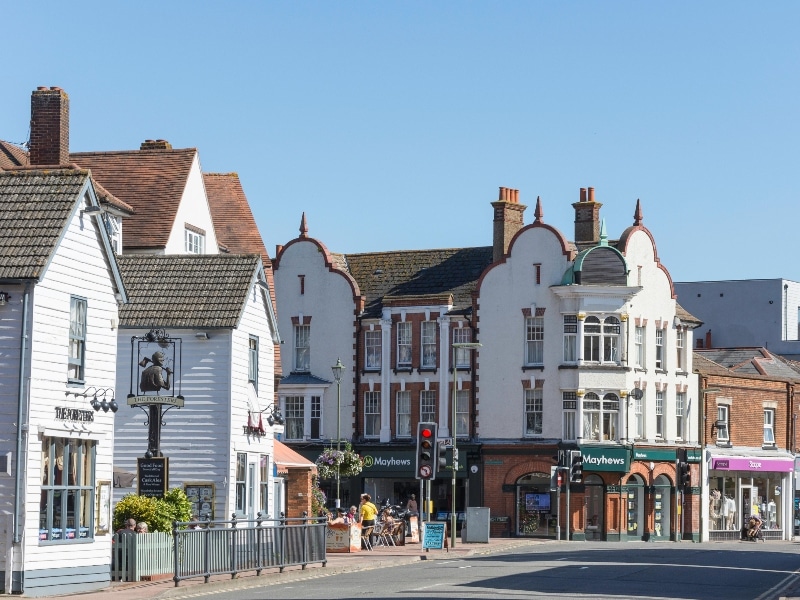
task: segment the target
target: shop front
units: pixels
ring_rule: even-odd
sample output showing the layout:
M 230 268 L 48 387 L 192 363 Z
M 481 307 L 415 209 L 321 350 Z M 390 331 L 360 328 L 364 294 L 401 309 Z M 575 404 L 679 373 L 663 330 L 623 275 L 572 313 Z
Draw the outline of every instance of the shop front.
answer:
M 582 462 L 583 486 L 572 485 L 571 491 L 578 492 L 572 494 L 570 499 L 572 516 L 571 524 L 574 528 L 570 537 L 575 540 L 596 540 L 619 541 L 622 537 L 623 521 L 621 515 L 621 507 L 627 500 L 628 488 L 622 485 L 625 475 L 630 470 L 630 449 L 626 447 L 585 445 L 580 447 Z
M 793 512 L 792 475 L 794 460 L 789 454 L 771 457 L 710 455 L 707 506 L 708 540 L 713 541 L 732 540 L 741 538 L 741 530 L 751 515 L 758 515 L 763 523 L 763 534 L 765 539 L 790 540 L 793 534 Z

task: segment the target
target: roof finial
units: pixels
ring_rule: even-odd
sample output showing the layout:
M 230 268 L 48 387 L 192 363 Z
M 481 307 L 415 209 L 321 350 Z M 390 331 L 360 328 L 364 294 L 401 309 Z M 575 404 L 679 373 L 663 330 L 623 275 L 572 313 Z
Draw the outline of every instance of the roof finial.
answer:
M 301 238 L 305 238 L 308 237 L 308 228 L 306 219 L 305 212 L 303 212 L 302 215 L 300 227 L 299 229 Z
M 605 219 L 602 218 L 600 228 L 600 246 L 608 246 L 608 237 L 606 227 Z
M 636 208 L 634 216 L 634 226 L 641 226 L 642 221 L 643 217 L 640 205 L 640 201 L 641 200 L 637 199 Z
M 543 209 L 542 209 L 540 196 L 537 196 L 536 206 L 534 215 L 535 217 L 534 222 L 542 222 L 543 216 Z

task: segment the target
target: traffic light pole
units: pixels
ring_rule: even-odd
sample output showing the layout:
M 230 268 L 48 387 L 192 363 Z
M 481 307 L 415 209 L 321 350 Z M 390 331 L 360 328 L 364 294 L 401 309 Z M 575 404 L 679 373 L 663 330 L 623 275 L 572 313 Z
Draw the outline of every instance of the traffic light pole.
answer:
M 565 531 L 566 535 L 566 540 L 569 541 L 572 539 L 572 534 L 570 520 L 570 515 L 573 514 L 569 512 L 569 490 L 572 486 L 572 478 L 568 470 L 566 474 L 567 476 L 567 527 Z

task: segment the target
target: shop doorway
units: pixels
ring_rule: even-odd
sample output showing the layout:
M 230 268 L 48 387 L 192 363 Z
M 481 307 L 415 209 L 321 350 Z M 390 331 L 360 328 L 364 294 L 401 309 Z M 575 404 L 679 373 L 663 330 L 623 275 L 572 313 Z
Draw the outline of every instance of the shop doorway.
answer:
M 526 537 L 549 537 L 555 535 L 555 527 L 551 512 L 550 476 L 544 473 L 533 473 L 517 479 L 516 518 L 516 535 Z M 554 505 L 551 510 L 555 511 Z
M 626 488 L 626 526 L 628 538 L 644 539 L 645 531 L 645 517 L 644 513 L 645 501 L 644 493 L 645 487 L 645 483 L 643 478 L 636 474 L 632 474 L 628 480 Z
M 741 485 L 741 498 L 740 515 L 742 515 L 742 524 L 746 523 L 752 511 L 753 503 L 753 485 Z
M 587 541 L 594 540 L 602 540 L 604 528 L 604 488 L 602 479 L 596 475 L 589 475 L 585 480 L 585 497 L 586 519 L 585 536 Z
M 672 485 L 667 476 L 662 474 L 656 478 L 654 488 L 654 536 L 656 540 L 662 540 L 669 539 L 671 531 L 671 517 L 672 511 L 671 507 L 672 489 Z

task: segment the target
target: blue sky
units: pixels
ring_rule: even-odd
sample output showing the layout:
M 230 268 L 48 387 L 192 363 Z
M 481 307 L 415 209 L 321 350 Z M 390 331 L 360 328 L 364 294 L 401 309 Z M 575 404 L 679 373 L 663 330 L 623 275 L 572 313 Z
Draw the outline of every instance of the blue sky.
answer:
M 800 281 L 793 243 L 797 234 L 800 58 L 800 2 L 655 2 L 447 2 L 177 2 L 0 1 L 6 48 L 0 99 L 0 140 L 27 141 L 31 91 L 38 86 L 60 86 L 71 96 L 71 151 L 136 149 L 144 139 L 168 139 L 176 148 L 197 147 L 204 172 L 238 172 L 269 252 L 297 236 L 302 211 L 306 212 L 310 233 L 335 253 L 491 245 L 492 208 L 500 186 L 518 189 L 530 224 L 537 195 L 543 200 L 544 220 L 573 238 L 574 209 L 581 187 L 594 187 L 612 239 L 632 223 L 636 200 L 641 199 L 645 225 L 653 232 L 661 260 L 676 281 L 783 277 Z

